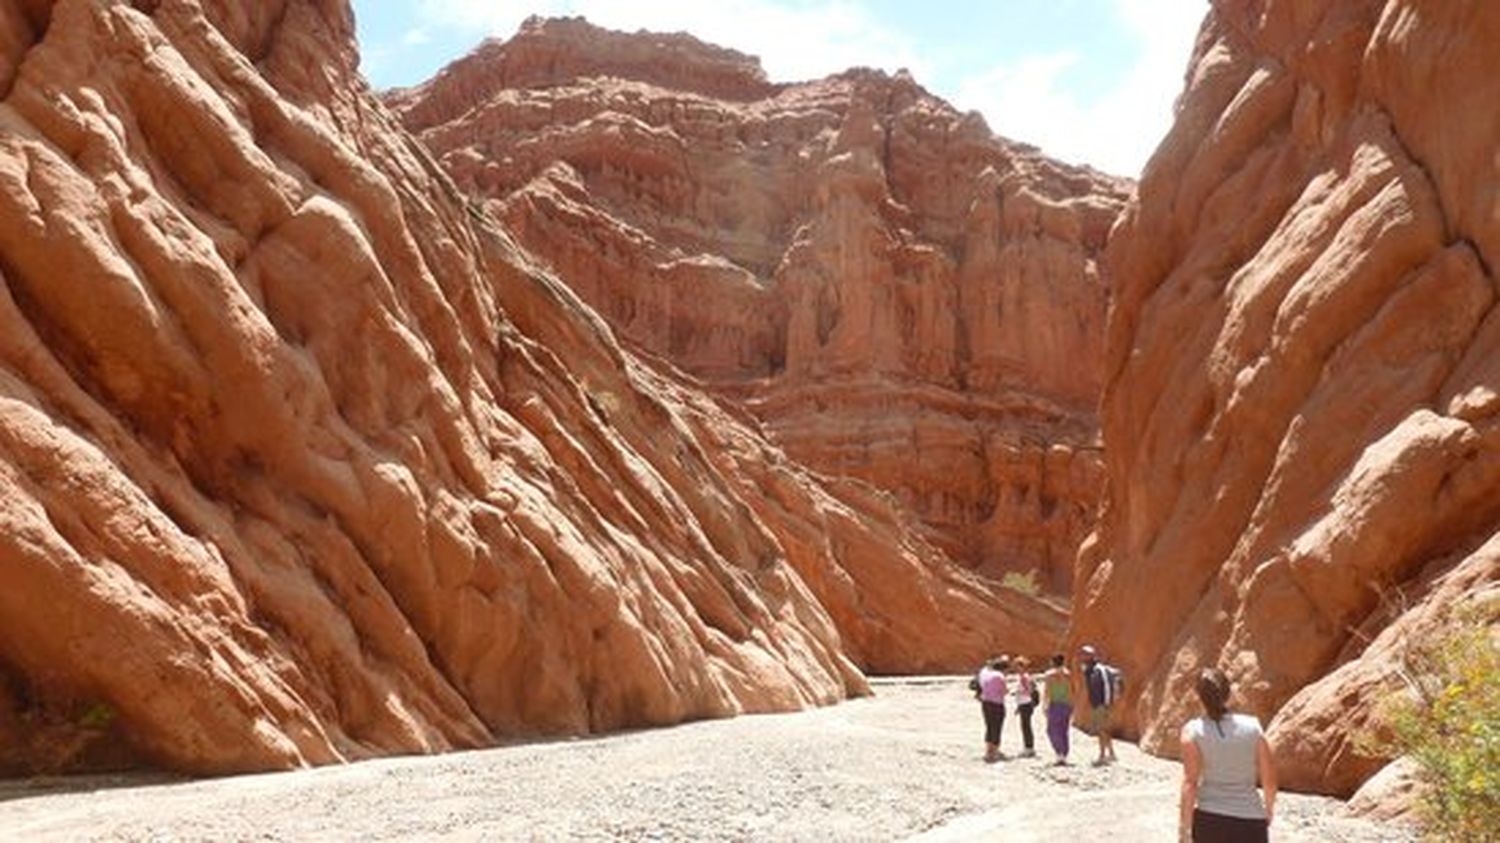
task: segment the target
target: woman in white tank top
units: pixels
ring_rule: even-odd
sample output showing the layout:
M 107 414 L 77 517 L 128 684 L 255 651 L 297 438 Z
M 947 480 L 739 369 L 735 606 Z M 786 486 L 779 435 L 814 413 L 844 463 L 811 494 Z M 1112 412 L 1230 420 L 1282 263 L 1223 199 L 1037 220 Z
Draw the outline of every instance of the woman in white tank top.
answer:
M 1180 840 L 1198 843 L 1265 843 L 1273 815 L 1277 784 L 1271 750 L 1256 717 L 1227 711 L 1230 686 L 1226 675 L 1214 668 L 1203 670 L 1195 687 L 1206 714 L 1185 724 L 1181 738 L 1183 770 L 1180 811 Z M 1257 777 L 1265 797 L 1256 791 Z

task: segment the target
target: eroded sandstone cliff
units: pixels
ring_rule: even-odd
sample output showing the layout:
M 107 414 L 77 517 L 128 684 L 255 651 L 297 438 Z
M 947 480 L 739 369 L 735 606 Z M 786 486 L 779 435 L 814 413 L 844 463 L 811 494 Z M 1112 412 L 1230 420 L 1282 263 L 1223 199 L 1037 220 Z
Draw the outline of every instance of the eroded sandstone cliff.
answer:
M 1218 664 L 1236 680 L 1240 702 L 1269 719 L 1285 777 L 1294 787 L 1347 794 L 1385 763 L 1358 748 L 1409 641 L 1437 635 L 1454 610 L 1500 588 L 1500 327 L 1495 270 L 1500 257 L 1500 90 L 1492 81 L 1500 67 L 1500 5 L 1486 2 L 1216 0 L 1198 42 L 1175 126 L 1145 172 L 1135 201 L 1111 240 L 1108 261 L 1116 296 L 1110 315 L 1102 422 L 1110 485 L 1101 534 L 1081 559 L 1075 637 L 1102 642 L 1135 678 L 1128 718 L 1150 749 L 1174 751 L 1178 727 L 1195 707 L 1191 684 L 1201 666 Z
M 249 770 L 481 744 L 511 735 L 578 732 L 831 702 L 865 690 L 861 672 L 964 668 L 993 648 L 1051 647 L 1063 622 L 1057 609 L 990 588 L 943 563 L 886 498 L 854 482 L 823 482 L 788 460 L 745 417 L 620 349 L 605 324 L 461 195 L 358 79 L 351 13 L 345 0 L 0 0 L 0 771 L 144 762 L 198 773 Z
M 1078 542 L 1092 526 L 1101 481 L 1095 418 L 1106 298 L 1096 262 L 1129 184 L 1089 170 L 1067 167 L 993 135 L 977 115 L 961 115 L 906 77 L 859 70 L 807 84 L 770 84 L 755 59 L 680 35 L 620 34 L 574 19 L 532 20 L 508 41 L 490 41 L 419 88 L 393 92 L 387 99 L 467 193 L 478 197 L 629 341 L 691 373 L 747 406 L 794 458 L 829 474 L 860 478 L 893 492 L 926 521 L 930 538 L 955 558 L 991 574 L 1034 571 L 1049 590 L 1067 592 Z

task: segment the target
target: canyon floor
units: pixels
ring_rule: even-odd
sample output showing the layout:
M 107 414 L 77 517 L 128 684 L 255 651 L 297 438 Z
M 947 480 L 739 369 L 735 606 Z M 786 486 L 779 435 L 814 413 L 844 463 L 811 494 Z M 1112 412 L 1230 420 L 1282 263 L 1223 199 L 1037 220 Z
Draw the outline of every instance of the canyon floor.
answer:
M 1093 741 L 1075 731 L 1074 766 L 1051 767 L 1048 752 L 987 766 L 979 760 L 981 723 L 961 678 L 876 680 L 876 696 L 805 713 L 745 717 L 587 739 L 534 743 L 445 756 L 400 758 L 290 773 L 183 782 L 128 776 L 0 782 L 0 828 L 8 839 L 43 840 L 563 839 L 584 840 L 984 840 L 1033 831 L 1049 841 L 1106 835 L 1112 842 L 1174 840 L 1177 766 L 1118 743 L 1119 764 L 1092 768 Z M 1383 841 L 1416 839 L 1411 830 L 1352 819 L 1337 800 L 1287 794 L 1272 832 L 1277 841 Z M 1013 754 L 1020 746 L 1019 725 L 1007 719 L 1004 749 Z

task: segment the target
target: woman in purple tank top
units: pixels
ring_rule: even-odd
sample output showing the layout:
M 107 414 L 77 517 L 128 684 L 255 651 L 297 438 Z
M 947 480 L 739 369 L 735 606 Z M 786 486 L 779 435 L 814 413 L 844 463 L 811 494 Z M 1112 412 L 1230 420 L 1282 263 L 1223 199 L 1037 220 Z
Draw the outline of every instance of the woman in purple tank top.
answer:
M 1072 678 L 1063 654 L 1057 654 L 1052 657 L 1050 668 L 1040 676 L 1046 691 L 1046 712 L 1048 736 L 1056 757 L 1055 765 L 1067 765 L 1070 748 L 1070 736 L 1069 731 L 1073 707 L 1071 699 L 1071 688 Z

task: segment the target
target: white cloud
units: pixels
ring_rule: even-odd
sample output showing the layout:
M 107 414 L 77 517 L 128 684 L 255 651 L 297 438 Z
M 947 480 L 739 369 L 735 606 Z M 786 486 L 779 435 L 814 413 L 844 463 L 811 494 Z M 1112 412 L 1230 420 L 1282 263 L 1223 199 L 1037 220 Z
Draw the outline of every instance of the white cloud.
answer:
M 528 15 L 582 15 L 597 25 L 619 30 L 686 31 L 706 42 L 732 48 L 760 58 L 769 76 L 775 81 L 796 81 L 818 78 L 856 66 L 875 66 L 891 71 L 906 67 L 921 80 L 925 67 L 914 45 L 905 36 L 875 21 L 858 1 L 843 0 L 793 6 L 774 0 L 717 0 L 711 3 L 683 3 L 678 0 L 538 0 L 524 5 L 490 0 L 421 0 L 422 11 L 427 20 L 504 37 L 511 35 Z
M 1068 51 L 1052 54 L 1030 55 L 963 80 L 955 94 L 955 102 L 960 108 L 981 110 L 992 129 L 1011 138 L 1040 145 L 1053 155 L 1077 159 L 1086 142 L 1073 131 L 1085 117 L 1085 110 L 1063 90 L 1058 78 L 1079 60 L 1075 52 Z
M 987 70 L 963 81 L 953 98 L 958 107 L 982 111 L 993 130 L 1008 137 L 1037 145 L 1054 157 L 1088 163 L 1106 171 L 1136 177 L 1172 123 L 1172 104 L 1180 92 L 1194 39 L 1208 7 L 1205 0 L 1111 0 L 1137 50 L 1134 62 L 1104 91 L 1086 100 L 1069 91 L 1060 78 L 1079 58 L 1074 52 L 1032 56 Z
M 391 48 L 385 44 L 362 44 L 360 51 L 360 68 L 363 75 L 367 78 L 375 78 L 389 66 L 391 55 Z
M 430 33 L 424 28 L 418 28 L 409 31 L 402 36 L 401 42 L 404 47 L 419 47 L 430 43 L 431 39 Z

